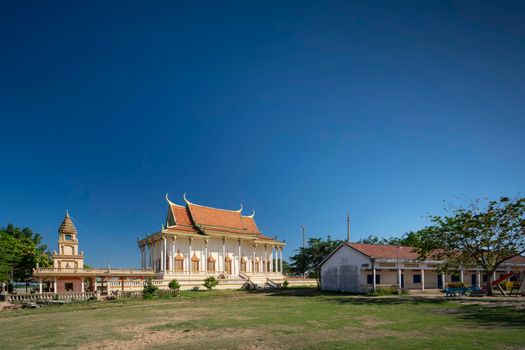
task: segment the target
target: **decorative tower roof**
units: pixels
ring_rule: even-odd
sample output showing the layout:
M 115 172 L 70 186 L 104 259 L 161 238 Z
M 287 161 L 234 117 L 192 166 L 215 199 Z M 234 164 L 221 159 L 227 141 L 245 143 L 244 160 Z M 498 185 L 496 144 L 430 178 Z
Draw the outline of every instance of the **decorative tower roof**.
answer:
M 66 214 L 60 227 L 58 231 L 59 233 L 64 234 L 72 234 L 76 235 L 77 234 L 77 230 L 72 221 L 70 217 L 68 212 L 66 212 Z

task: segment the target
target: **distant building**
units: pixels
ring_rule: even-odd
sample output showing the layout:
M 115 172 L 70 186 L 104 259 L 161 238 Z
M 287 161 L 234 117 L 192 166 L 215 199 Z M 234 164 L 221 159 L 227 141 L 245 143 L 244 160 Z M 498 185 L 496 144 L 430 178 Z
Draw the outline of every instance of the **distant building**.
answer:
M 33 276 L 39 280 L 39 292 L 66 293 L 100 292 L 106 294 L 111 293 L 111 288 L 116 289 L 125 290 L 141 289 L 145 279 L 155 277 L 154 271 L 141 269 L 115 269 L 107 268 L 97 269 L 84 267 L 84 256 L 83 252 L 79 252 L 78 232 L 68 212 L 66 214 L 63 221 L 58 230 L 59 235 L 58 242 L 58 251 L 54 251 L 52 255 L 53 259 L 53 268 L 47 268 L 37 267 L 33 272 Z
M 165 224 L 161 230 L 138 241 L 144 269 L 153 269 L 158 279 L 167 280 L 176 279 L 184 283 L 200 285 L 207 276 L 215 276 L 221 280 L 223 288 L 229 284 L 233 287 L 241 285 L 249 280 L 259 285 L 274 284 L 283 280 L 282 267 L 284 243 L 262 234 L 255 222 L 255 211 L 250 215 L 242 215 L 242 208 L 235 210 L 219 209 L 192 203 L 184 196 L 185 205 L 180 205 L 173 202 L 166 196 L 168 208 Z
M 254 286 L 278 286 L 283 280 L 282 267 L 284 243 L 263 235 L 255 223 L 254 214 L 242 215 L 242 208 L 238 210 L 219 209 L 190 203 L 184 196 L 185 206 L 173 203 L 166 197 L 169 210 L 162 230 L 137 241 L 141 254 L 141 269 L 89 268 L 84 268 L 84 253 L 79 251 L 78 232 L 68 212 L 58 230 L 58 251 L 53 252 L 53 268 L 36 267 L 33 272 L 33 276 L 39 279 L 39 292 L 66 293 L 100 292 L 105 295 L 117 291 L 127 291 L 142 290 L 145 279 L 151 279 L 157 287 L 167 289 L 170 281 L 176 278 L 184 289 L 202 286 L 205 278 L 213 276 L 219 279 L 219 288 L 239 288 L 249 282 Z
M 363 244 L 345 242 L 335 249 L 321 264 L 321 285 L 323 290 L 342 291 L 356 293 L 363 293 L 380 288 L 396 286 L 403 289 L 442 289 L 445 283 L 454 282 L 461 282 L 471 286 L 480 286 L 488 279 L 480 269 L 460 270 L 453 274 L 446 274 L 438 272 L 438 265 L 443 262 L 430 259 L 426 260 L 419 260 L 419 255 L 412 247 L 402 246 Z M 494 279 L 512 271 L 525 271 L 525 257 L 518 256 L 502 264 L 495 274 Z

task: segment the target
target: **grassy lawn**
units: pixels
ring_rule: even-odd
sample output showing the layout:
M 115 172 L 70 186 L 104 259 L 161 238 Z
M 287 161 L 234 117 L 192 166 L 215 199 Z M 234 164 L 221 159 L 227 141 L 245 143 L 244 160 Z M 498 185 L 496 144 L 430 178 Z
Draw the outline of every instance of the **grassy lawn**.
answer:
M 323 293 L 308 289 L 290 289 L 269 293 L 256 293 L 241 291 L 213 291 L 183 292 L 180 298 L 145 301 L 88 302 L 43 308 L 0 312 L 0 349 L 54 348 L 121 349 L 154 348 L 177 348 L 268 349 L 274 348 L 337 349 L 359 348 L 370 349 L 525 349 L 525 311 L 480 300 L 469 299 L 462 302 L 452 300 L 406 297 L 362 297 Z

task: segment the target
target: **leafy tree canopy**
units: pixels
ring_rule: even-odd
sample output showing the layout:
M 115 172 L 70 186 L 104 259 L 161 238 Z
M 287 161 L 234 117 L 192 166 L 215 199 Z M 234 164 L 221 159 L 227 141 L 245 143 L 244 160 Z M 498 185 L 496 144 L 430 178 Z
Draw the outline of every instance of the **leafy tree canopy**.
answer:
M 32 269 L 36 267 L 37 263 L 42 267 L 47 267 L 51 265 L 51 258 L 46 245 L 42 243 L 42 235 L 35 233 L 29 228 L 22 229 L 9 223 L 6 227 L 0 227 L 0 281 L 7 281 L 11 279 L 11 273 L 14 280 L 23 281 L 30 279 L 32 275 Z
M 444 260 L 443 270 L 455 270 L 462 268 L 481 267 L 487 275 L 487 291 L 491 293 L 493 272 L 506 260 L 525 253 L 525 198 L 511 199 L 504 197 L 498 200 L 486 201 L 476 200 L 464 207 L 451 208 L 449 216 L 430 216 L 431 225 L 417 232 L 419 253 L 424 257 L 431 255 L 435 259 Z
M 291 263 L 290 267 L 293 274 L 298 275 L 305 275 L 311 278 L 316 278 L 319 286 L 320 286 L 320 278 L 319 264 L 337 247 L 344 241 L 338 240 L 331 240 L 330 236 L 325 240 L 318 238 L 309 238 L 307 247 L 299 249 L 297 254 L 291 257 Z
M 415 247 L 419 245 L 419 240 L 417 232 L 409 232 L 400 237 L 392 237 L 386 238 L 373 235 L 370 235 L 366 238 L 360 240 L 356 243 L 373 244 L 385 245 L 408 246 L 413 246 Z

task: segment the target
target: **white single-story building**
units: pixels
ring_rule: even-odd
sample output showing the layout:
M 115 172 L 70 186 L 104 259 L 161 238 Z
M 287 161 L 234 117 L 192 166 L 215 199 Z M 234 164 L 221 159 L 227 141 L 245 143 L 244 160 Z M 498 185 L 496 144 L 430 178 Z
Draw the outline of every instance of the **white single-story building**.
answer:
M 439 272 L 438 267 L 441 261 L 427 260 L 418 260 L 419 255 L 412 247 L 402 246 L 380 245 L 344 242 L 325 258 L 320 265 L 322 290 L 339 291 L 358 293 L 363 293 L 380 288 L 390 287 L 394 286 L 403 289 L 442 289 L 447 282 L 462 282 L 468 285 L 479 287 L 488 280 L 481 269 L 475 269 L 461 270 L 446 274 Z M 518 256 L 502 264 L 494 275 L 494 279 L 506 273 L 511 272 L 525 271 L 525 257 Z

